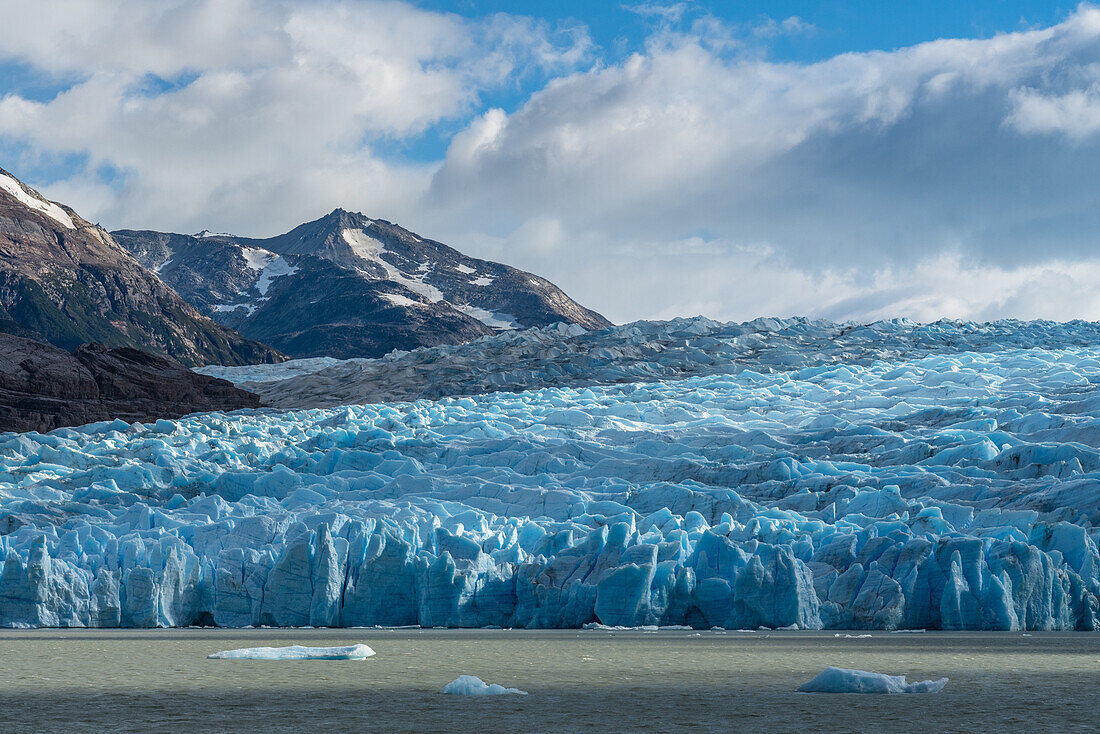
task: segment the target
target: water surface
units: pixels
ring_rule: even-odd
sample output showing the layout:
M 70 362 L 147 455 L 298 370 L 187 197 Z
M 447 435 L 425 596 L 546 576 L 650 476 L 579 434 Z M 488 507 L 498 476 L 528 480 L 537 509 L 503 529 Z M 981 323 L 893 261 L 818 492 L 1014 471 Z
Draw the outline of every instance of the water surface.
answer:
M 614 732 L 637 731 L 1011 731 L 1046 732 L 1095 731 L 1100 702 L 1100 635 L 1073 633 L 872 633 L 871 638 L 847 639 L 832 632 L 658 632 L 463 630 L 274 630 L 175 629 L 171 630 L 0 630 L 0 731 L 133 732 L 160 731 Z M 951 678 L 941 694 L 906 696 L 807 695 L 794 690 L 829 665 L 908 675 L 912 679 Z M 370 644 L 378 655 L 365 661 L 233 661 L 205 659 L 207 654 L 239 646 Z M 462 673 L 528 691 L 531 695 L 473 699 L 442 695 L 438 690 Z

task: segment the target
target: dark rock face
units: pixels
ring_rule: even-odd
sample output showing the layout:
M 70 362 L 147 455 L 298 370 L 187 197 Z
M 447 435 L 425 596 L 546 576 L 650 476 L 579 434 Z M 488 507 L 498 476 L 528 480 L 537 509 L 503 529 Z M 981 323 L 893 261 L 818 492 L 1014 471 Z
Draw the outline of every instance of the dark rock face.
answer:
M 56 428 L 118 418 L 130 422 L 174 418 L 194 412 L 259 407 L 259 398 L 223 380 L 200 375 L 167 358 L 132 348 L 110 348 L 100 344 L 82 345 L 71 353 L 49 344 L 0 333 L 0 431 L 48 431 Z
M 283 357 L 277 351 L 243 336 L 199 313 L 150 272 L 145 269 L 106 232 L 78 216 L 73 210 L 50 202 L 0 168 L 0 331 L 43 341 L 71 350 L 83 343 L 98 342 L 116 347 L 137 347 L 158 352 L 187 365 L 210 364 L 243 364 L 280 361 Z
M 578 304 L 547 280 L 502 264 L 471 258 L 439 242 L 425 239 L 392 223 L 338 210 L 277 237 L 258 239 L 204 233 L 195 236 L 128 230 L 113 233 L 116 240 L 147 267 L 153 269 L 189 303 L 223 324 L 294 357 L 329 356 L 341 358 L 381 356 L 393 350 L 462 343 L 499 331 L 568 323 L 592 329 L 611 325 L 604 317 Z

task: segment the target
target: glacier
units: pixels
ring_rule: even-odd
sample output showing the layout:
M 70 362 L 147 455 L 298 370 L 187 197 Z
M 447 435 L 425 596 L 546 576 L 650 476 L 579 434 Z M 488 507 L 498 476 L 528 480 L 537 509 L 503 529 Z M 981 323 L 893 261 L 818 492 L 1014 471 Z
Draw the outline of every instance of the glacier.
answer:
M 715 628 L 1095 630 L 1100 616 L 1100 394 L 1100 326 L 1084 323 L 918 324 L 901 321 L 854 327 L 792 319 L 733 325 L 694 319 L 582 333 L 568 327 L 502 334 L 469 344 L 315 367 L 262 368 L 268 394 L 324 396 L 337 375 L 384 375 L 387 388 L 419 399 L 315 408 L 199 414 L 147 424 L 116 421 L 39 434 L 0 434 L 0 625 L 12 627 L 371 626 L 579 628 L 585 625 Z M 494 368 L 516 391 L 491 390 Z
M 319 358 L 293 360 L 277 365 L 199 368 L 198 372 L 229 380 L 260 395 L 266 405 L 287 409 L 329 407 L 352 403 L 398 401 L 566 386 L 584 386 L 678 379 L 693 375 L 728 374 L 743 370 L 770 371 L 833 364 L 869 364 L 875 360 L 969 351 L 983 352 L 1040 346 L 1051 349 L 1100 344 L 1100 322 L 1000 321 L 985 323 L 946 321 L 924 324 L 901 319 L 864 324 L 842 324 L 802 318 L 760 319 L 743 323 L 725 323 L 699 317 L 660 322 L 642 321 L 591 332 L 565 323 L 485 337 L 468 344 L 394 351 L 382 358 L 338 360 Z

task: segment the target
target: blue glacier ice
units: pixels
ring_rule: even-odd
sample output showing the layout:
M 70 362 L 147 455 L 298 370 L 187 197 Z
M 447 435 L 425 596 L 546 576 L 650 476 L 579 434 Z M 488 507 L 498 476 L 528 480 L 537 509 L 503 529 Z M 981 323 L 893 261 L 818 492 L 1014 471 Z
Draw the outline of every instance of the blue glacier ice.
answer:
M 332 370 L 371 375 L 384 367 L 388 384 L 471 393 L 433 399 L 303 409 L 201 414 L 147 424 L 109 422 L 40 434 L 0 434 L 0 624 L 7 626 L 165 627 L 194 625 L 506 627 L 659 626 L 746 628 L 1093 630 L 1100 616 L 1100 393 L 1100 329 L 1094 324 L 1029 323 L 841 326 L 797 320 L 730 326 L 698 319 L 579 333 L 564 327 L 342 365 L 330 365 L 263 384 L 298 401 L 332 390 Z M 482 390 L 491 364 L 532 388 L 514 392 Z M 563 387 L 540 383 L 561 363 Z
M 447 694 L 479 697 L 511 694 L 518 695 L 529 695 L 524 691 L 514 688 L 507 688 L 498 684 L 487 684 L 478 677 L 470 675 L 462 675 L 445 686 L 440 692 Z
M 896 676 L 851 669 L 829 667 L 810 681 L 801 685 L 798 690 L 805 693 L 909 694 L 914 693 L 938 693 L 949 683 L 947 678 L 909 683 L 904 676 Z
M 470 344 L 395 351 L 379 359 L 334 360 L 327 358 L 298 359 L 276 365 L 200 368 L 199 372 L 227 379 L 261 395 L 267 405 L 285 408 L 335 407 L 342 404 L 410 400 L 530 389 L 679 379 L 687 376 L 736 373 L 742 370 L 769 371 L 841 364 L 869 364 L 880 359 L 914 358 L 931 354 L 993 351 L 1041 346 L 1050 349 L 1100 344 L 1100 322 L 1006 321 L 983 323 L 949 321 L 921 324 L 902 319 L 863 324 L 845 324 L 803 319 L 760 319 L 744 323 L 724 323 L 698 317 L 661 322 L 641 321 L 597 331 L 585 331 L 579 326 L 562 324 L 484 337 Z
M 364 644 L 357 644 L 349 646 L 319 647 L 298 646 L 241 648 L 214 653 L 206 656 L 210 659 L 285 660 L 362 660 L 375 655 L 375 650 Z

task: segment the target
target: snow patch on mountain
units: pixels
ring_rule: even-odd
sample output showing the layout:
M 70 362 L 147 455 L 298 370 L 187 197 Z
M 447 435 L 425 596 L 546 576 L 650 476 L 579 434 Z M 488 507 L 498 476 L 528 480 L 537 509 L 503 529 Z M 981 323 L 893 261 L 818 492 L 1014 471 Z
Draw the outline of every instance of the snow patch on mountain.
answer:
M 340 234 L 356 255 L 365 261 L 378 265 L 386 272 L 386 279 L 399 283 L 420 294 L 433 303 L 444 301 L 444 296 L 440 290 L 424 281 L 424 276 L 410 277 L 382 257 L 383 253 L 388 252 L 385 244 L 369 236 L 361 229 L 346 229 Z M 421 264 L 418 273 L 426 273 L 427 269 Z
M 359 258 L 379 266 L 384 270 L 386 279 L 398 283 L 423 296 L 432 303 L 446 303 L 465 315 L 472 317 L 497 330 L 512 330 L 522 328 L 513 315 L 495 312 L 474 306 L 447 301 L 442 291 L 426 282 L 425 278 L 432 268 L 431 262 L 420 263 L 413 275 L 407 274 L 382 257 L 388 250 L 384 243 L 368 235 L 361 229 L 346 229 L 341 232 L 341 236 Z M 406 297 L 395 294 L 382 294 L 385 299 L 398 306 L 420 306 L 424 305 Z M 484 287 L 492 284 L 495 278 L 481 276 L 470 281 L 471 285 Z M 474 274 L 476 270 L 461 263 L 454 268 L 464 274 Z
M 455 309 L 480 321 L 490 327 L 502 331 L 514 330 L 522 328 L 513 315 L 494 312 L 488 310 L 465 304 L 451 304 Z
M 293 266 L 285 259 L 281 255 L 277 257 L 264 266 L 256 283 L 256 287 L 262 296 L 266 296 L 268 290 L 272 281 L 276 278 L 291 275 L 299 271 L 297 267 Z
M 384 293 L 383 292 L 382 297 L 394 305 L 400 307 L 410 307 L 423 306 L 423 304 L 419 302 L 398 294 Z
M 0 173 L 0 189 L 11 195 L 22 204 L 49 217 L 68 229 L 76 229 L 70 216 L 58 205 L 28 193 L 16 179 L 7 175 Z
M 241 254 L 245 258 L 247 266 L 251 269 L 258 271 L 262 271 L 269 264 L 278 257 L 276 254 L 261 248 L 257 248 L 241 247 Z
M 215 312 L 231 312 L 241 308 L 246 309 L 250 316 L 256 309 L 255 305 L 247 303 L 234 303 L 232 304 L 221 304 L 212 306 L 212 310 Z

